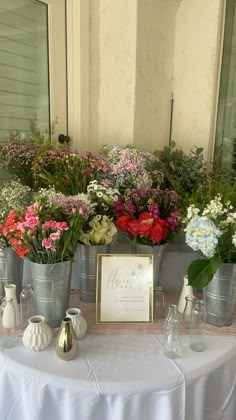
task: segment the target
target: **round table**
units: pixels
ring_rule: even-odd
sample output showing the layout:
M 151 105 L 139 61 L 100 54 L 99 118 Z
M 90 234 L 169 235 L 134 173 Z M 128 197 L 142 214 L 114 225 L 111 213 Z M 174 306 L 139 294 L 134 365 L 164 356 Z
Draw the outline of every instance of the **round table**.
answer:
M 68 363 L 57 358 L 54 348 L 54 342 L 42 352 L 32 352 L 23 347 L 22 338 L 18 338 L 17 346 L 11 349 L 1 349 L 0 356 L 0 420 L 146 420 L 236 420 L 236 339 L 231 337 L 207 336 L 207 349 L 201 353 L 194 353 L 188 346 L 188 336 L 182 337 L 184 351 L 183 356 L 171 361 L 164 355 L 162 344 L 164 338 L 160 335 L 95 335 L 88 335 L 79 342 L 79 349 L 77 357 Z

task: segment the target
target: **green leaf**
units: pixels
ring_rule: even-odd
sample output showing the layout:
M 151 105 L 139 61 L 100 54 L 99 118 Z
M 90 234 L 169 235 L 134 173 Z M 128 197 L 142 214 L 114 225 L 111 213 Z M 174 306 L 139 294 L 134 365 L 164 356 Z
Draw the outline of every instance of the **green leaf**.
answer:
M 194 260 L 190 265 L 187 272 L 189 284 L 194 287 L 201 288 L 206 287 L 212 279 L 214 274 L 215 274 L 221 263 L 221 259 L 217 257 L 214 257 L 210 259 L 204 259 Z
M 175 141 L 171 141 L 170 144 L 170 148 L 174 148 L 176 146 L 176 142 Z
M 198 147 L 196 150 L 196 154 L 198 155 L 202 153 L 204 149 L 202 148 L 204 147 Z

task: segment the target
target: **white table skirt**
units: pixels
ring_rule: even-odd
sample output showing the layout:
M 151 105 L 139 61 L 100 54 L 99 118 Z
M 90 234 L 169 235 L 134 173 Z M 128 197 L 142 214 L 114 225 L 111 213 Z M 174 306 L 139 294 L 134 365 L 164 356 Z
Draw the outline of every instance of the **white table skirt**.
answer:
M 183 336 L 184 355 L 174 361 L 167 359 L 163 353 L 161 336 L 157 335 L 87 335 L 79 344 L 79 350 L 77 358 L 69 362 L 65 362 L 59 359 L 54 350 L 54 343 L 42 352 L 32 352 L 24 348 L 21 338 L 14 349 L 5 349 L 0 352 L 0 420 L 7 420 L 204 420 L 236 420 L 236 338 L 207 336 L 208 348 L 202 353 L 192 352 L 188 346 L 188 336 Z

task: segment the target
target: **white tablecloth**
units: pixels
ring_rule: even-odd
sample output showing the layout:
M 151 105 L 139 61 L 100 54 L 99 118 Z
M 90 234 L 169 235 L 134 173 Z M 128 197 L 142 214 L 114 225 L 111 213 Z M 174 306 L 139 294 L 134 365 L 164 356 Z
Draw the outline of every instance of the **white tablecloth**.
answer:
M 77 358 L 69 362 L 65 362 L 59 359 L 54 350 L 54 343 L 42 352 L 32 352 L 24 348 L 20 338 L 16 348 L 0 350 L 0 420 L 7 420 L 204 420 L 236 420 L 236 338 L 207 336 L 208 348 L 202 353 L 192 352 L 188 346 L 188 336 L 183 336 L 184 355 L 174 361 L 167 359 L 163 353 L 161 336 L 157 335 L 87 335 L 79 344 L 79 350 Z

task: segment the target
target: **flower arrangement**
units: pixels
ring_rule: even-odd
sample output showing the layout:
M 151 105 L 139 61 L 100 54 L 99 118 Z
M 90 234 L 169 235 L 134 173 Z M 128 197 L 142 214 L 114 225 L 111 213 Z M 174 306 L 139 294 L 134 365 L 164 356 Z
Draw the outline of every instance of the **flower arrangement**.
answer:
M 81 197 L 66 197 L 60 194 L 56 194 L 46 195 L 39 197 L 39 201 L 34 202 L 34 204 L 28 207 L 24 213 L 13 210 L 10 212 L 4 224 L 1 228 L 2 233 L 21 258 L 27 258 L 31 261 L 42 264 L 52 264 L 69 260 L 73 258 L 78 239 L 83 225 L 93 212 L 92 207 Z
M 54 186 L 56 191 L 68 195 L 76 195 L 80 193 L 86 193 L 89 182 L 99 176 L 99 173 L 106 170 L 106 161 L 102 158 L 93 156 L 93 153 L 87 152 L 83 155 L 68 152 L 58 157 L 53 168 L 53 172 L 43 167 L 38 175 L 41 179 L 45 186 L 52 185 Z
M 11 180 L 6 182 L 1 186 L 0 191 L 0 231 L 1 233 L 1 226 L 5 223 L 9 213 L 12 209 L 16 209 L 22 213 L 27 206 L 29 199 L 30 188 L 22 184 L 18 181 Z M 0 233 L 0 249 L 4 248 L 5 246 L 9 246 L 8 240 Z
M 193 286 L 201 288 L 207 286 L 215 274 L 221 263 L 232 263 L 236 262 L 236 211 L 235 204 L 229 200 L 225 200 L 221 194 L 217 194 L 206 206 L 202 211 L 194 205 L 189 206 L 187 214 L 187 225 L 185 229 L 186 235 L 186 242 L 194 251 L 198 251 L 203 258 L 195 260 L 191 263 L 188 269 L 188 277 L 189 283 Z
M 37 152 L 38 146 L 34 144 L 25 143 L 20 141 L 18 142 L 13 140 L 6 144 L 1 146 L 0 155 L 0 168 L 7 170 L 11 174 L 17 177 L 24 185 L 29 186 L 32 190 L 34 187 L 34 180 L 32 170 L 32 164 Z
M 124 195 L 119 198 L 115 205 L 115 213 L 117 217 L 116 226 L 117 228 L 126 232 L 132 241 L 148 245 L 162 244 L 168 241 L 174 232 L 178 231 L 181 222 L 178 208 L 176 208 L 179 197 L 174 191 L 157 189 L 136 189 L 129 191 Z
M 124 193 L 126 189 L 143 188 L 151 188 L 154 182 L 157 184 L 160 180 L 162 176 L 160 172 L 153 169 L 153 161 L 157 159 L 152 153 L 145 153 L 138 149 L 130 145 L 122 146 L 114 146 L 104 145 L 99 153 L 105 158 L 108 163 L 104 176 L 106 183 L 119 191 L 120 193 Z
M 118 190 L 99 184 L 97 180 L 92 180 L 89 184 L 87 188 L 87 198 L 93 208 L 96 215 L 91 217 L 90 218 L 83 227 L 83 230 L 79 238 L 79 242 L 86 245 L 101 245 L 110 244 L 114 238 L 117 231 L 114 222 L 114 206 L 118 199 L 119 195 Z
M 18 178 L 24 185 L 28 186 L 33 190 L 41 186 L 39 178 L 34 179 L 38 172 L 39 165 L 43 162 L 47 169 L 51 167 L 55 159 L 54 150 L 56 154 L 55 142 L 52 136 L 54 129 L 54 123 L 52 123 L 52 131 L 50 134 L 47 130 L 42 131 L 38 128 L 36 119 L 32 119 L 30 125 L 30 132 L 27 136 L 23 133 L 18 132 L 9 134 L 9 142 L 1 146 L 0 152 L 0 168 L 7 170 L 12 175 Z

